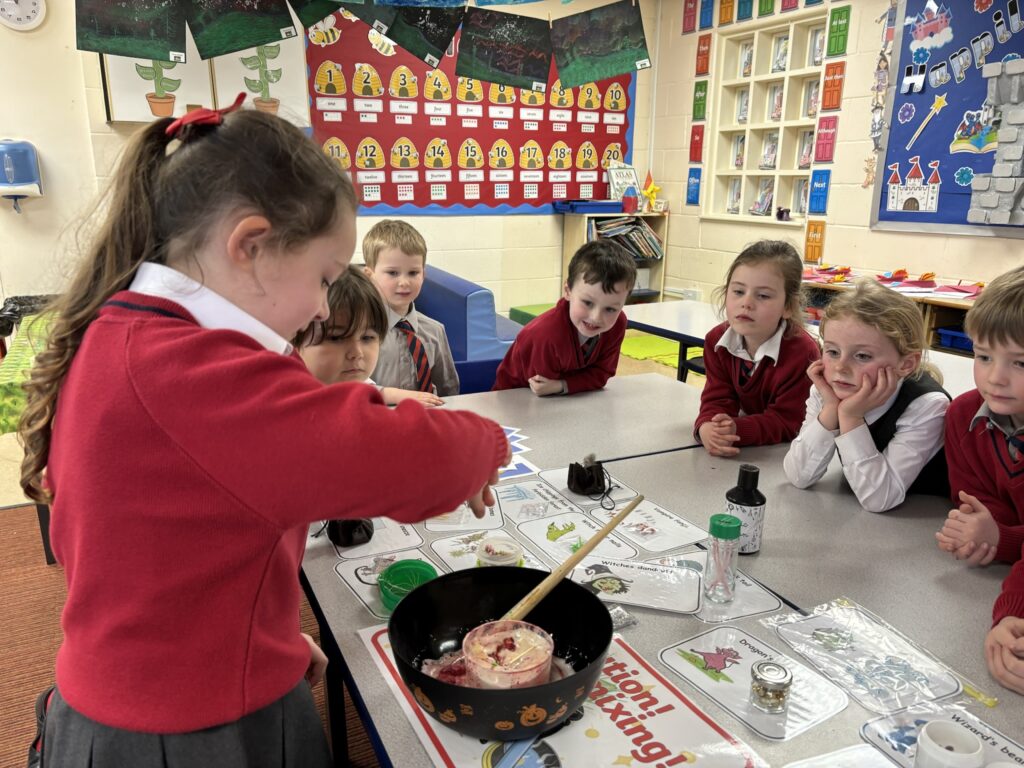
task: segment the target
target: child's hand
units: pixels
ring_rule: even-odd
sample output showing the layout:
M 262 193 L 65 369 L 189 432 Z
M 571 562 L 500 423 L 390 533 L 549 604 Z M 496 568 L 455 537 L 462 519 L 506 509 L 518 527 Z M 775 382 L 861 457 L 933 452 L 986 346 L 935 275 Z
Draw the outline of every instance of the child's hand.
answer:
M 963 503 L 957 508 L 950 511 L 942 529 L 935 535 L 940 549 L 951 553 L 958 560 L 964 560 L 970 566 L 987 565 L 994 560 L 999 540 L 998 526 L 986 506 L 975 497 L 960 490 L 959 497 Z
M 1005 617 L 988 632 L 985 641 L 985 654 L 990 673 L 1001 685 L 1020 694 L 1024 694 L 1024 618 Z
M 698 431 L 702 443 L 708 453 L 714 456 L 721 456 L 725 457 L 739 455 L 740 449 L 733 444 L 740 439 L 736 432 L 736 425 L 732 418 L 725 413 L 715 414 L 711 421 L 703 423 Z
M 818 421 L 825 428 L 831 431 L 839 429 L 838 412 L 839 400 L 832 387 L 825 379 L 823 362 L 819 359 L 812 363 L 807 370 L 807 374 L 822 400 L 822 408 L 818 416 Z
M 868 412 L 884 404 L 895 392 L 900 380 L 894 368 L 890 366 L 879 370 L 873 384 L 868 377 L 864 376 L 860 387 L 853 395 L 839 403 L 838 410 L 840 422 L 840 429 L 847 425 L 847 430 L 858 426 Z
M 323 679 L 328 662 L 326 655 L 309 634 L 301 633 L 303 637 L 310 647 L 311 655 L 309 665 L 305 674 L 305 679 L 312 688 Z
M 495 469 L 483 488 L 466 502 L 472 511 L 475 517 L 479 519 L 483 518 L 486 513 L 488 507 L 492 507 L 496 502 L 493 492 L 492 487 L 498 483 L 500 478 L 500 467 Z M 512 460 L 512 452 L 511 445 L 506 441 L 507 448 L 506 453 L 506 457 L 500 466 L 507 466 Z
M 385 387 L 381 389 L 382 397 L 387 405 L 396 405 L 405 400 L 415 400 L 421 403 L 425 407 L 433 407 L 443 405 L 444 401 L 433 391 L 429 392 L 424 392 L 412 390 L 407 390 L 391 387 Z
M 545 396 L 563 393 L 563 381 L 559 379 L 550 379 L 538 374 L 533 376 L 529 380 L 529 386 L 536 396 Z

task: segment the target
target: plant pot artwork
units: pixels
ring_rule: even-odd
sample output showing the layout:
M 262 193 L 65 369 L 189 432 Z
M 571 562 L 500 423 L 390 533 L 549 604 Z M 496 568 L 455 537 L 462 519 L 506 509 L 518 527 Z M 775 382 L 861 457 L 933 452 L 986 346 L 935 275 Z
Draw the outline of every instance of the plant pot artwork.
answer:
M 253 102 L 256 109 L 263 112 L 277 115 L 280 103 L 279 99 L 275 98 L 270 98 L 266 99 L 262 98 L 255 98 Z
M 175 99 L 174 95 L 157 96 L 156 93 L 151 92 L 146 95 L 152 114 L 157 117 L 169 117 L 173 115 Z

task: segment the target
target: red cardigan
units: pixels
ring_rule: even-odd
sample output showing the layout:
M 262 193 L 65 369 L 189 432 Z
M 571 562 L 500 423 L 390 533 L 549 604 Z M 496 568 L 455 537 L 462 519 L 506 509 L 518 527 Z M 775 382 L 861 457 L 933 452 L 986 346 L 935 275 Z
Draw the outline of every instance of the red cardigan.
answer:
M 79 713 L 111 727 L 154 733 L 186 732 L 234 721 L 279 699 L 302 679 L 311 655 L 299 632 L 299 572 L 309 523 L 323 518 L 388 516 L 408 524 L 450 510 L 480 489 L 504 457 L 508 446 L 499 425 L 466 412 L 429 409 L 407 403 L 389 410 L 373 387 L 357 384 L 321 385 L 297 358 L 270 352 L 239 331 L 202 329 L 182 307 L 170 301 L 127 291 L 116 294 L 90 325 L 60 391 L 46 479 L 54 495 L 51 533 L 54 552 L 64 567 L 69 591 L 62 617 L 64 640 L 57 657 L 56 680 L 63 696 Z
M 707 334 L 704 346 L 704 361 L 707 377 L 701 397 L 700 411 L 694 426 L 694 434 L 697 438 L 699 427 L 717 414 L 724 413 L 735 418 L 739 440 L 735 446 L 769 445 L 790 441 L 796 436 L 803 421 L 810 384 L 806 371 L 810 364 L 820 358 L 820 350 L 816 342 L 804 330 L 782 338 L 778 360 L 773 362 L 768 356 L 762 359 L 751 378 L 741 386 L 739 382 L 740 361 L 727 350 L 716 346 L 728 327 L 728 323 L 722 323 Z M 742 410 L 746 416 L 736 418 Z
M 570 393 L 601 389 L 616 372 L 621 344 L 625 334 L 627 320 L 624 312 L 620 313 L 612 328 L 599 336 L 595 347 L 588 360 L 584 361 L 578 333 L 569 318 L 569 303 L 563 298 L 551 309 L 538 316 L 520 331 L 498 368 L 493 390 L 528 387 L 530 377 L 539 374 L 551 379 L 565 379 Z
M 952 501 L 956 507 L 961 503 L 958 494 L 962 490 L 978 498 L 990 511 L 999 528 L 999 540 L 996 559 L 1007 562 L 1015 562 L 1020 558 L 1024 539 L 1024 455 L 1019 455 L 1016 463 L 1011 459 L 1005 436 L 997 429 L 989 429 L 985 423 L 979 422 L 972 431 L 969 425 L 984 401 L 977 389 L 958 396 L 949 407 L 946 416 L 945 445 Z

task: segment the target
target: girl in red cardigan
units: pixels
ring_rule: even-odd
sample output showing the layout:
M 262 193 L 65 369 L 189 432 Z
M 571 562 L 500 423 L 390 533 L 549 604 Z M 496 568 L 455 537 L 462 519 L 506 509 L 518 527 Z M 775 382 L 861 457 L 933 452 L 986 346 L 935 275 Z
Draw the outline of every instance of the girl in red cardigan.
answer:
M 803 418 L 808 381 L 805 373 L 810 363 L 821 357 L 817 344 L 803 328 L 801 294 L 803 263 L 795 248 L 787 242 L 762 240 L 749 246 L 740 253 L 730 267 L 724 284 L 715 293 L 727 320 L 705 336 L 704 357 L 707 380 L 701 396 L 701 408 L 694 428 L 696 437 L 711 455 L 732 456 L 739 453 L 741 446 L 775 444 L 793 439 Z
M 310 522 L 359 514 L 412 522 L 453 509 L 466 499 L 481 516 L 510 448 L 499 425 L 466 412 L 444 412 L 408 402 L 389 410 L 373 387 L 322 384 L 310 374 L 288 341 L 313 320 L 327 320 L 327 288 L 345 271 L 354 249 L 356 200 L 350 181 L 297 127 L 261 111 L 203 110 L 155 121 L 135 135 L 124 154 L 92 249 L 58 301 L 47 347 L 36 359 L 20 432 L 26 452 L 21 484 L 31 498 L 52 503 L 51 540 L 69 585 L 62 620 L 64 634 L 43 739 L 43 762 L 48 768 L 217 765 L 328 766 L 332 763 L 309 685 L 322 676 L 326 658 L 299 629 L 299 572 Z

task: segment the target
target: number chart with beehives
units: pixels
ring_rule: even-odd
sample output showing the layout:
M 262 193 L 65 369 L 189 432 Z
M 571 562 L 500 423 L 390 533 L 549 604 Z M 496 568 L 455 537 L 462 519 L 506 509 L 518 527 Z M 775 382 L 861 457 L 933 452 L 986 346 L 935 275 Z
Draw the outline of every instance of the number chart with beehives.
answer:
M 630 162 L 635 76 L 628 74 L 563 90 L 553 67 L 544 93 L 455 76 L 455 62 L 459 35 L 435 68 L 388 41 L 365 23 L 338 11 L 332 28 L 341 34 L 311 38 L 307 51 L 311 120 L 315 140 L 355 181 L 365 213 L 406 213 L 539 213 L 549 211 L 553 199 L 606 199 L 607 183 L 604 169 L 610 161 Z

